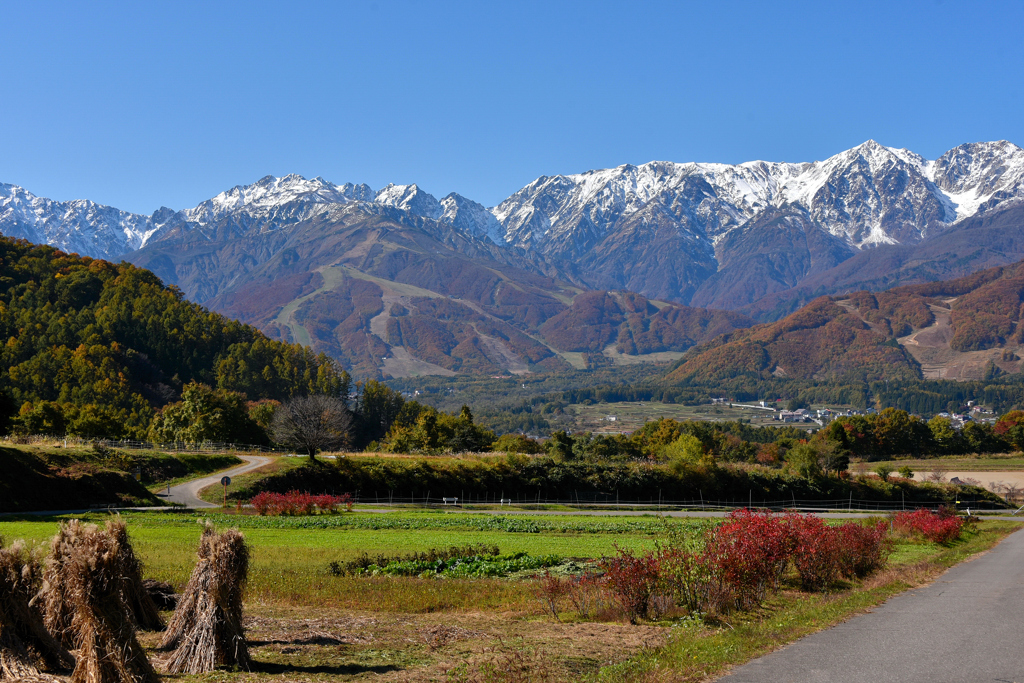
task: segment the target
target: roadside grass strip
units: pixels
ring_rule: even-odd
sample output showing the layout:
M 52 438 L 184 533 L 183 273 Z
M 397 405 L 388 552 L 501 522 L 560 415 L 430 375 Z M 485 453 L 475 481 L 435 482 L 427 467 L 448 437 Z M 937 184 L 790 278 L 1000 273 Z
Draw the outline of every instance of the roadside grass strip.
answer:
M 797 584 L 790 576 L 789 587 L 767 601 L 761 609 L 734 614 L 713 624 L 704 623 L 700 618 L 684 618 L 672 624 L 672 634 L 664 647 L 646 649 L 623 662 L 602 668 L 592 679 L 602 683 L 671 681 L 698 682 L 722 675 L 730 668 L 766 654 L 807 635 L 833 626 L 882 603 L 905 590 L 929 583 L 946 569 L 992 547 L 1006 536 L 1020 528 L 1019 521 L 987 520 L 964 530 L 962 538 L 945 546 L 934 543 L 899 543 L 886 569 L 864 579 L 851 582 L 847 587 L 832 593 L 807 593 L 793 590 Z

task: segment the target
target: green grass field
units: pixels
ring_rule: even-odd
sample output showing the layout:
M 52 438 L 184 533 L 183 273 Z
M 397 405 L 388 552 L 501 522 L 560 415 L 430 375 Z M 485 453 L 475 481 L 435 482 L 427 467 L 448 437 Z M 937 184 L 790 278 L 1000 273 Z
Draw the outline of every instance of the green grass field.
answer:
M 654 518 L 576 518 L 545 520 L 507 516 L 423 513 L 351 514 L 317 517 L 256 517 L 252 516 L 137 513 L 125 513 L 132 539 L 149 577 L 173 583 L 180 590 L 188 580 L 201 530 L 199 519 L 210 519 L 219 528 L 240 527 L 253 551 L 249 596 L 261 603 L 394 610 L 420 612 L 456 607 L 482 609 L 491 607 L 523 608 L 533 599 L 521 583 L 489 581 L 487 590 L 467 590 L 467 586 L 479 582 L 423 581 L 393 578 L 367 579 L 330 576 L 328 569 L 330 562 L 350 560 L 364 553 L 394 555 L 422 552 L 432 548 L 485 544 L 498 546 L 502 553 L 520 552 L 587 559 L 614 554 L 616 546 L 644 550 L 653 548 L 656 538 L 664 535 L 661 522 Z M 0 520 L 0 537 L 42 543 L 53 537 L 61 518 Z M 701 519 L 678 522 L 696 531 L 708 524 Z M 79 517 L 85 521 L 101 524 L 108 516 L 98 513 Z
M 941 456 L 932 458 L 891 460 L 887 461 L 874 461 L 866 464 L 870 470 L 884 464 L 896 468 L 908 466 L 916 472 L 930 472 L 935 470 L 958 471 L 1009 471 L 1024 470 L 1024 457 L 1020 452 L 1003 454 L 987 454 L 971 456 Z M 856 469 L 855 465 L 850 469 Z

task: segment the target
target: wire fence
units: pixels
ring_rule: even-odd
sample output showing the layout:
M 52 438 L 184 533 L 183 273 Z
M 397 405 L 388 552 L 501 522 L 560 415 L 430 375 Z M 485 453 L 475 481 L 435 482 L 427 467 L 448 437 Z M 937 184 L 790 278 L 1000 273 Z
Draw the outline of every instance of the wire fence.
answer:
M 405 506 L 443 507 L 490 506 L 529 509 L 552 507 L 586 510 L 638 510 L 651 512 L 689 511 L 724 512 L 745 509 L 779 512 L 790 511 L 813 512 L 877 512 L 882 513 L 923 508 L 934 510 L 949 504 L 943 502 L 907 500 L 887 501 L 860 499 L 849 497 L 841 499 L 755 499 L 751 494 L 747 499 L 737 498 L 721 500 L 702 497 L 678 500 L 663 499 L 654 497 L 643 499 L 624 499 L 612 494 L 583 493 L 569 497 L 543 497 L 539 495 L 507 494 L 503 492 L 450 492 L 440 494 L 428 491 L 396 496 L 394 491 L 376 492 L 356 492 L 353 499 L 356 504 L 382 507 Z M 955 504 L 958 509 L 1007 511 L 993 501 L 961 498 Z
M 286 447 L 262 446 L 257 445 L 207 441 L 198 443 L 182 442 L 168 442 L 164 443 L 133 440 L 94 439 L 78 437 L 59 437 L 35 435 L 31 436 L 11 436 L 3 437 L 4 442 L 27 445 L 44 445 L 68 447 L 86 447 L 115 448 L 125 450 L 153 450 L 171 453 L 185 453 L 210 454 L 242 452 L 247 453 L 290 453 L 294 450 Z

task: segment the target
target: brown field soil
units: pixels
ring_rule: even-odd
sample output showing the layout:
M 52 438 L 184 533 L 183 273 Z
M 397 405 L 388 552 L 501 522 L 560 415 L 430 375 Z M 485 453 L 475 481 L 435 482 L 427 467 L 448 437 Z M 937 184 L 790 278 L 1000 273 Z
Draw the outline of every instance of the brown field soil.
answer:
M 805 429 L 819 428 L 816 423 L 785 423 L 772 419 L 774 412 L 758 408 L 742 407 L 738 404 L 709 404 L 690 406 L 653 401 L 633 402 L 599 403 L 591 405 L 573 404 L 566 410 L 574 416 L 574 430 L 610 433 L 627 433 L 641 428 L 646 421 L 667 418 L 678 420 L 725 421 L 747 420 L 753 427 L 765 427 L 793 426 Z
M 529 615 L 475 612 L 459 613 L 401 614 L 258 606 L 248 608 L 245 624 L 255 670 L 234 674 L 222 670 L 201 676 L 173 677 L 186 681 L 230 680 L 240 683 L 265 680 L 300 681 L 336 681 L 365 680 L 422 682 L 459 680 L 459 666 L 471 671 L 490 667 L 507 674 L 528 672 L 529 678 L 500 677 L 494 680 L 573 680 L 596 671 L 602 665 L 619 661 L 641 649 L 664 646 L 671 629 L 664 626 L 609 623 L 564 623 Z M 153 650 L 160 636 L 143 633 L 143 644 L 148 647 L 159 671 L 167 654 Z

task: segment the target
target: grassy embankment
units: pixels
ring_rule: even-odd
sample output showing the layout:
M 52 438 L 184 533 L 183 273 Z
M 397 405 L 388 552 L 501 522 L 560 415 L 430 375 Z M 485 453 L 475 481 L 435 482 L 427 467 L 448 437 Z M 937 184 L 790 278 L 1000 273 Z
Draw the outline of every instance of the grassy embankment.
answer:
M 502 495 L 524 503 L 535 499 L 611 503 L 618 499 L 653 504 L 663 501 L 722 501 L 742 505 L 767 501 L 868 501 L 906 505 L 952 503 L 956 500 L 969 501 L 973 507 L 1007 507 L 1002 498 L 979 487 L 954 487 L 893 477 L 886 483 L 874 476 L 824 477 L 809 479 L 790 472 L 753 465 L 726 465 L 710 468 L 680 468 L 654 463 L 558 461 L 547 457 L 493 454 L 453 457 L 384 456 L 349 453 L 337 459 L 277 458 L 269 467 L 234 480 L 228 490 L 228 501 L 247 501 L 262 490 L 283 493 L 290 490 L 337 494 L 358 492 L 360 501 L 371 505 L 395 497 L 439 500 L 443 496 L 458 497 L 464 505 L 495 500 Z M 219 486 L 204 494 L 209 502 L 218 502 L 223 493 Z
M 252 571 L 246 608 L 256 667 L 253 672 L 219 672 L 185 680 L 249 683 L 281 677 L 329 682 L 354 680 L 449 681 L 700 680 L 864 610 L 905 589 L 929 581 L 945 568 L 989 547 L 1018 526 L 1013 521 L 982 521 L 978 530 L 945 548 L 931 543 L 900 541 L 887 569 L 862 581 L 844 584 L 827 594 L 801 592 L 793 575 L 786 578 L 784 590 L 759 610 L 707 623 L 677 614 L 632 627 L 610 608 L 586 621 L 564 610 L 555 622 L 536 599 L 535 582 L 529 580 L 335 576 L 328 571 L 330 561 L 352 559 L 362 552 L 400 554 L 436 547 L 485 543 L 499 546 L 502 552 L 554 554 L 585 559 L 611 554 L 616 546 L 645 551 L 665 536 L 665 521 L 654 518 L 527 517 L 431 513 L 353 514 L 316 517 L 263 517 L 215 514 L 212 519 L 218 526 L 239 525 L 253 549 Z M 146 575 L 183 586 L 191 568 L 200 531 L 195 514 L 126 514 L 138 554 L 146 564 Z M 54 533 L 58 519 L 0 520 L 0 536 L 45 541 Z M 669 521 L 695 534 L 710 522 L 706 520 Z
M 63 448 L 55 444 L 50 446 L 42 445 L 33 446 L 13 445 L 0 447 L 0 512 L 86 508 L 105 505 L 126 506 L 156 506 L 165 503 L 153 493 L 164 487 L 241 463 L 234 455 L 174 454 L 146 451 L 124 451 L 115 449 Z M 141 482 L 135 479 L 136 470 L 141 475 Z

